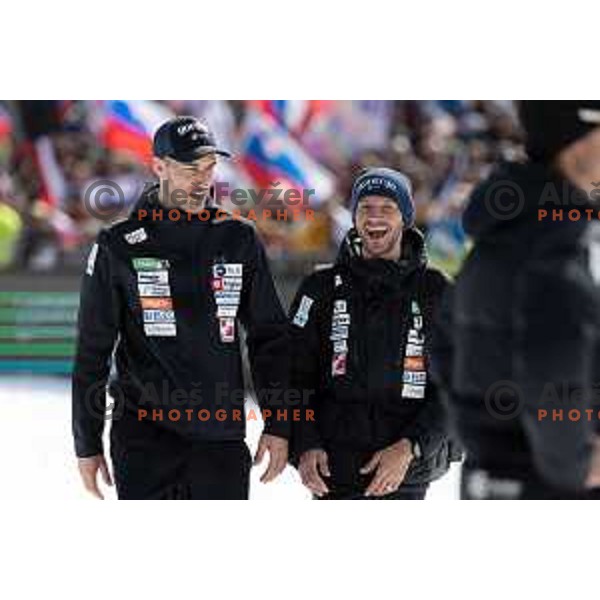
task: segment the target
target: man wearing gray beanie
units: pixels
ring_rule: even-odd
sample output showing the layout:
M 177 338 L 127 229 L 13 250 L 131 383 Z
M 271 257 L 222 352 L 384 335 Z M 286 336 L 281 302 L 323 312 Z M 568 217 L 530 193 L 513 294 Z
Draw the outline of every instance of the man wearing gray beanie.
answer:
M 438 301 L 447 285 L 445 276 L 428 266 L 422 234 L 415 228 L 415 212 L 410 181 L 403 174 L 388 168 L 367 169 L 355 181 L 350 198 L 355 225 L 343 242 L 335 266 L 316 271 L 303 282 L 291 307 L 292 386 L 310 400 L 303 405 L 302 418 L 292 430 L 291 460 L 297 466 L 304 484 L 318 499 L 423 499 L 430 482 L 444 474 L 448 468 L 450 451 L 446 435 L 444 412 L 437 389 L 430 380 L 428 371 L 429 351 Z

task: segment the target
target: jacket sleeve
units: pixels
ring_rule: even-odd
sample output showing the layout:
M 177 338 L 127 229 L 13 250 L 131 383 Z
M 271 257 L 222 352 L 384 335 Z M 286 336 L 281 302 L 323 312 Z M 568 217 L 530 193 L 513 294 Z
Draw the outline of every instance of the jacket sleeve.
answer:
M 291 376 L 291 385 L 300 395 L 302 399 L 300 420 L 294 422 L 291 449 L 291 463 L 297 463 L 301 455 L 307 450 L 322 448 L 318 425 L 319 392 L 323 366 L 322 361 L 325 354 L 321 346 L 320 323 L 323 316 L 323 300 L 322 277 L 317 273 L 306 278 L 302 283 L 290 308 Z
M 522 411 L 519 416 L 531 448 L 534 464 L 541 477 L 555 487 L 574 490 L 583 488 L 589 467 L 593 428 L 585 412 L 592 407 L 591 398 L 597 352 L 597 335 L 598 311 L 596 294 L 583 263 L 545 260 L 527 270 L 517 289 L 517 322 L 513 324 L 516 334 L 514 373 Z M 567 413 L 576 408 L 582 416 L 577 420 L 570 420 Z M 555 411 L 563 417 L 554 419 Z
M 443 399 L 444 393 L 443 382 L 448 375 L 451 341 L 449 328 L 447 308 L 447 303 L 452 287 L 448 279 L 438 271 L 429 271 L 425 291 L 430 308 L 431 321 L 428 383 L 426 397 L 413 425 L 414 431 L 413 441 L 418 441 L 425 459 L 435 455 L 448 438 L 448 424 L 446 404 Z
M 246 330 L 248 352 L 254 387 L 259 405 L 263 411 L 270 410 L 271 416 L 265 418 L 264 432 L 284 438 L 289 438 L 291 417 L 285 396 L 289 386 L 289 352 L 287 320 L 276 291 L 263 246 L 252 228 L 248 227 L 250 234 L 249 251 L 250 257 L 248 283 L 245 287 L 240 314 L 240 319 Z
M 89 255 L 81 287 L 78 321 L 78 332 L 74 370 L 72 376 L 72 429 L 74 438 L 76 455 L 81 458 L 103 453 L 102 437 L 104 426 L 106 407 L 106 387 L 110 371 L 112 354 L 119 328 L 119 307 L 117 293 L 112 281 L 109 253 L 106 243 L 106 232 L 101 232 Z

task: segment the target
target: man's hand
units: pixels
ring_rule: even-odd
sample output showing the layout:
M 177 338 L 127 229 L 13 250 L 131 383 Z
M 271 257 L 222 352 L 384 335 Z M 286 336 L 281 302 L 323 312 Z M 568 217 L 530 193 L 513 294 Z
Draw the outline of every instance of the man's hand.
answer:
M 600 437 L 594 435 L 590 466 L 585 486 L 588 489 L 600 487 Z
M 365 492 L 365 496 L 371 496 L 380 497 L 395 492 L 402 483 L 404 479 L 413 458 L 412 445 L 409 440 L 404 439 L 374 454 L 370 461 L 360 470 L 360 474 L 367 474 L 377 470 L 373 479 Z
M 321 449 L 315 449 L 304 452 L 300 458 L 298 469 L 303 484 L 313 493 L 320 498 L 330 492 L 322 477 L 330 477 L 327 453 Z
M 254 461 L 255 466 L 259 465 L 262 461 L 267 450 L 270 456 L 268 467 L 259 480 L 263 483 L 267 483 L 273 480 L 283 471 L 286 466 L 288 458 L 288 441 L 283 438 L 268 434 L 262 434 L 258 446 Z
M 97 455 L 92 457 L 78 458 L 78 464 L 79 470 L 84 486 L 90 493 L 103 501 L 104 497 L 98 485 L 97 478 L 98 471 L 100 471 L 105 484 L 109 486 L 114 485 L 105 459 L 103 455 Z

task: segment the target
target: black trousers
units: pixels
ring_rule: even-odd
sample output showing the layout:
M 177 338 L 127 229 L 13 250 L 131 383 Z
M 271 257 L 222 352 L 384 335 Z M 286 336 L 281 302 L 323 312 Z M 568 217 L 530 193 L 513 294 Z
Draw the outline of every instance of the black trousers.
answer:
M 113 422 L 111 433 L 111 458 L 118 497 L 122 500 L 244 500 L 248 499 L 251 463 L 251 457 L 248 448 L 243 440 L 206 442 L 186 439 L 153 423 L 125 420 Z
M 344 448 L 329 448 L 328 454 L 331 477 L 324 479 L 330 491 L 328 495 L 320 499 L 327 500 L 424 500 L 429 486 L 429 483 L 419 484 L 403 483 L 397 491 L 380 497 L 365 497 L 364 493 L 374 477 L 375 473 L 365 475 L 360 473 L 360 469 L 365 465 L 372 456 L 372 452 L 357 451 Z
M 364 491 L 353 489 L 337 489 L 331 492 L 327 496 L 318 499 L 329 500 L 424 500 L 428 489 L 428 484 L 416 485 L 411 485 L 407 484 L 402 486 L 395 492 L 379 497 L 364 497 Z

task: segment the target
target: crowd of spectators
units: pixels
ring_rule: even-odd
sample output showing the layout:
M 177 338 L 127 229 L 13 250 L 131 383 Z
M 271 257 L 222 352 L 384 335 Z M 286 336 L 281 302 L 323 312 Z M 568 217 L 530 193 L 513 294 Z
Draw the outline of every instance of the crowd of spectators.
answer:
M 418 225 L 427 232 L 429 249 L 433 257 L 452 271 L 460 261 L 467 245 L 460 224 L 461 210 L 474 185 L 485 176 L 495 161 L 520 159 L 521 153 L 520 133 L 513 103 L 509 101 L 395 101 L 390 104 L 388 120 L 384 125 L 385 139 L 353 154 L 319 157 L 336 181 L 334 193 L 320 204 L 313 221 L 290 223 L 271 221 L 257 223 L 272 259 L 282 263 L 298 260 L 326 260 L 332 257 L 341 238 L 351 221 L 346 206 L 353 178 L 365 167 L 379 165 L 397 168 L 406 174 L 413 182 Z M 18 125 L 0 139 L 0 269 L 44 271 L 56 269 L 79 269 L 91 241 L 105 223 L 90 215 L 82 200 L 86 189 L 94 180 L 109 179 L 118 182 L 126 197 L 125 211 L 131 206 L 145 183 L 153 178 L 147 166 L 127 154 L 103 147 L 89 123 L 89 103 L 73 101 L 61 104 L 60 126 L 48 134 L 58 174 L 54 182 L 61 187 L 61 203 L 55 206 L 44 201 L 39 169 Z M 247 105 L 238 101 L 226 103 L 235 135 L 242 126 Z M 202 114 L 202 102 L 165 102 L 173 112 Z M 3 110 L 18 120 L 19 102 L 4 104 Z M 233 169 L 241 167 L 234 160 Z

